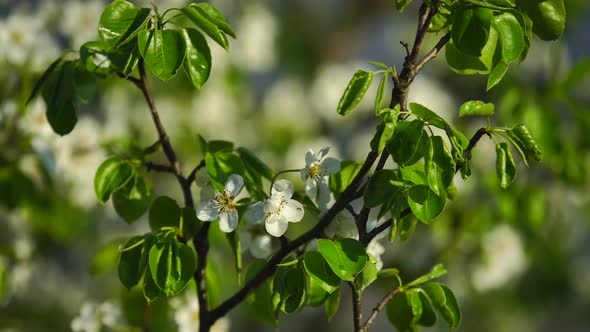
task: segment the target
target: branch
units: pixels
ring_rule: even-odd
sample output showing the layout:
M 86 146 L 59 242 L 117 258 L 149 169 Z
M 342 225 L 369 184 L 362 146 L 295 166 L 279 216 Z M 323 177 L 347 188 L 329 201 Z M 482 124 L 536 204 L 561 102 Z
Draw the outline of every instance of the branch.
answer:
M 364 177 L 370 169 L 378 156 L 376 152 L 370 151 L 362 167 L 351 183 L 346 189 L 335 203 L 324 215 L 314 227 L 308 231 L 287 244 L 274 254 L 259 272 L 238 291 L 210 312 L 210 318 L 212 322 L 222 317 L 244 300 L 247 295 L 254 290 L 265 280 L 274 274 L 277 268 L 277 264 L 281 263 L 282 260 L 297 248 L 311 240 L 322 236 L 324 228 L 333 220 L 337 213 L 346 208 L 354 196 L 356 190 L 361 183 Z
M 414 71 L 416 75 L 422 70 L 424 66 L 434 59 L 450 39 L 451 37 L 450 33 L 448 33 L 443 36 L 431 51 L 424 56 L 424 58 L 417 63 L 414 68 Z
M 145 163 L 145 164 L 147 171 L 154 171 L 166 173 L 170 173 L 175 174 L 175 169 L 168 165 L 162 165 L 149 161 Z
M 393 219 L 388 220 L 379 226 L 375 228 L 370 232 L 360 236 L 360 240 L 362 244 L 366 246 L 369 242 L 379 234 L 384 231 L 393 224 Z M 482 138 L 484 134 L 490 136 L 490 134 L 486 128 L 479 128 L 470 140 L 468 145 L 463 154 L 463 159 L 466 160 L 469 155 L 478 142 Z M 411 208 L 407 208 L 401 212 L 398 220 L 400 220 L 411 213 Z M 459 172 L 465 162 L 458 162 L 455 169 L 455 173 Z
M 362 331 L 362 312 L 361 291 L 357 290 L 353 282 L 348 282 L 351 289 L 352 296 L 353 312 L 354 332 L 358 332 Z
M 372 325 L 379 314 L 384 308 L 387 303 L 389 303 L 399 291 L 399 288 L 396 288 L 396 289 L 386 295 L 377 305 L 372 311 L 372 313 L 361 327 L 360 331 L 367 331 L 370 326 Z
M 196 174 L 201 168 L 205 167 L 205 162 L 204 160 L 200 160 L 202 161 L 194 168 L 186 179 L 187 184 L 188 182 L 189 187 L 195 179 L 196 175 Z

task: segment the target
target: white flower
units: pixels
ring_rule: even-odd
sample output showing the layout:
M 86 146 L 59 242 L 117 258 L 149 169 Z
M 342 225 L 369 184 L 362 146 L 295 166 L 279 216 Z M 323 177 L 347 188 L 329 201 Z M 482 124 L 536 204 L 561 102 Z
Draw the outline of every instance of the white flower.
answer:
M 236 34 L 241 37 L 232 46 L 233 50 L 231 53 L 233 58 L 239 60 L 235 63 L 241 69 L 254 72 L 265 72 L 272 69 L 276 63 L 275 45 L 274 45 L 277 33 L 277 21 L 272 12 L 260 5 L 248 6 L 244 15 L 237 24 Z
M 521 275 L 525 271 L 527 264 L 527 260 L 523 249 L 521 240 L 518 234 L 511 226 L 504 224 L 496 227 L 484 236 L 483 243 L 483 260 L 475 268 L 472 275 L 472 281 L 475 288 L 482 292 L 501 287 L 507 283 Z
M 82 305 L 80 315 L 73 319 L 70 325 L 73 332 L 100 332 L 102 326 L 113 327 L 124 325 L 124 320 L 120 309 L 112 303 L 108 301 L 98 305 L 92 302 L 87 302 Z
M 273 236 L 278 237 L 282 236 L 287 230 L 289 222 L 299 222 L 303 218 L 304 212 L 303 206 L 297 201 L 291 198 L 294 192 L 293 184 L 287 180 L 283 179 L 275 182 L 272 187 L 271 192 L 271 197 L 263 203 L 259 202 L 250 206 L 249 210 L 253 220 L 258 223 L 265 221 L 265 227 L 268 233 Z
M 30 15 L 17 12 L 10 16 L 4 21 L 0 21 L 0 45 L 3 45 L 1 52 L 4 58 L 10 63 L 16 65 L 24 65 L 29 58 L 39 33 L 42 29 L 40 22 Z
M 248 250 L 253 257 L 261 259 L 265 259 L 269 257 L 272 253 L 273 249 L 272 244 L 272 238 L 267 234 L 258 234 L 244 228 L 246 230 L 240 234 L 240 239 L 242 251 Z
M 69 0 L 63 6 L 64 10 L 62 19 L 60 22 L 61 31 L 72 39 L 71 46 L 74 48 L 78 48 L 86 41 L 98 39 L 97 29 L 97 25 L 104 7 L 104 2 L 99 0 L 83 1 L 73 1 Z
M 234 204 L 234 200 L 241 190 L 243 186 L 243 178 L 239 175 L 233 174 L 230 175 L 225 184 L 225 189 L 223 193 L 217 192 L 216 193 L 214 198 L 200 204 L 197 210 L 197 217 L 203 221 L 213 221 L 219 217 L 219 226 L 222 231 L 226 233 L 234 231 L 238 223 L 238 213 Z
M 305 189 L 306 193 L 318 206 L 322 210 L 327 208 L 327 204 L 330 199 L 330 191 L 325 177 L 337 173 L 340 169 L 340 162 L 334 158 L 324 158 L 330 149 L 326 147 L 315 153 L 310 149 L 305 156 L 306 166 L 300 170 L 301 177 L 305 183 Z
M 381 258 L 381 257 L 385 252 L 385 247 L 384 247 L 379 243 L 377 238 L 374 238 L 369 244 L 367 247 L 367 253 L 371 254 L 375 259 L 376 261 L 376 266 L 377 270 L 381 270 L 383 266 L 383 262 Z
M 330 223 L 324 230 L 326 236 L 333 239 L 337 239 L 352 238 L 358 240 L 359 236 L 354 216 L 346 209 L 341 211 L 340 211 Z
M 216 191 L 212 183 L 209 175 L 205 167 L 203 167 L 197 171 L 195 175 L 195 182 L 196 186 L 200 188 L 199 194 L 199 198 L 200 202 L 206 201 L 214 198 Z
M 199 312 L 199 304 L 195 295 L 188 295 L 187 296 L 171 299 L 171 305 L 175 310 L 174 319 L 178 327 L 178 332 L 191 332 L 198 331 L 200 323 Z M 229 331 L 230 321 L 225 317 L 216 321 L 211 328 L 211 332 L 225 332 Z

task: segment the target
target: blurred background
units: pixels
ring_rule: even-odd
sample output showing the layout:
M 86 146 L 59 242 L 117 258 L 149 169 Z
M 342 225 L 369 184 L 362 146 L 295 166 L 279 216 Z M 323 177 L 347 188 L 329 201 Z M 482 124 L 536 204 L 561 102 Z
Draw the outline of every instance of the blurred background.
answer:
M 486 94 L 486 76 L 458 76 L 447 67 L 443 55 L 426 67 L 413 84 L 409 98 L 436 111 L 470 136 L 486 121 L 458 119 L 458 107 L 467 100 L 479 99 L 496 104 L 495 126 L 526 123 L 544 152 L 544 162 L 522 170 L 509 190 L 501 190 L 496 180 L 494 144 L 484 138 L 473 153 L 473 176 L 464 182 L 457 177 L 455 197 L 429 228 L 421 223 L 408 241 L 390 244 L 383 239 L 385 267 L 399 267 L 406 281 L 428 270 L 435 262 L 443 262 L 449 271 L 444 280 L 457 294 L 464 315 L 460 331 L 590 331 L 590 135 L 590 38 L 590 3 L 584 0 L 570 0 L 565 2 L 568 14 L 565 34 L 559 42 L 534 41 L 525 63 L 511 66 L 506 79 Z M 93 175 L 104 158 L 132 141 L 147 147 L 158 139 L 140 92 L 128 83 L 114 77 L 98 81 L 98 89 L 80 109 L 78 125 L 70 135 L 61 138 L 52 132 L 45 118 L 45 105 L 41 97 L 24 106 L 35 82 L 48 65 L 65 49 L 77 49 L 85 41 L 97 39 L 96 25 L 107 1 L 0 0 L 0 332 L 73 331 L 140 331 L 144 316 L 141 292 L 122 288 L 116 274 L 117 248 L 126 237 L 149 231 L 145 218 L 129 226 L 117 216 L 111 204 L 99 205 L 93 190 Z M 208 139 L 230 140 L 255 151 L 276 170 L 304 167 L 305 151 L 330 146 L 330 155 L 343 159 L 363 160 L 376 125 L 370 97 L 349 118 L 340 117 L 335 110 L 341 94 L 355 69 L 376 70 L 367 61 L 374 60 L 401 67 L 405 52 L 399 41 L 411 42 L 414 37 L 418 4 L 411 4 L 403 15 L 396 12 L 393 0 L 247 0 L 214 0 L 236 31 L 238 40 L 232 40 L 229 54 L 212 42 L 213 68 L 210 80 L 201 91 L 195 90 L 182 73 L 165 84 L 152 79 L 156 104 L 185 170 L 190 171 L 200 160 L 197 133 Z M 278 328 L 254 318 L 264 318 L 264 309 L 244 304 L 214 327 L 219 331 L 247 331 L 352 330 L 350 294 L 344 286 L 339 312 L 329 324 L 321 306 L 280 318 Z M 153 331 L 189 331 L 197 310 L 192 289 L 171 301 L 157 300 L 152 309 Z M 212 273 L 224 277 L 212 296 L 221 301 L 237 289 L 230 249 L 217 227 L 212 227 L 214 244 Z M 386 291 L 397 286 L 388 278 L 369 287 L 364 296 L 365 316 Z M 176 181 L 167 175 L 153 174 L 155 196 L 166 194 L 182 202 Z M 186 5 L 186 0 L 153 1 L 161 9 Z M 380 316 L 374 330 L 392 330 L 384 314 Z M 286 234 L 290 237 L 312 226 L 304 221 Z M 447 331 L 446 323 L 441 321 L 427 331 Z M 441 36 L 428 37 L 425 51 Z M 135 1 L 137 5 L 150 6 L 150 2 Z

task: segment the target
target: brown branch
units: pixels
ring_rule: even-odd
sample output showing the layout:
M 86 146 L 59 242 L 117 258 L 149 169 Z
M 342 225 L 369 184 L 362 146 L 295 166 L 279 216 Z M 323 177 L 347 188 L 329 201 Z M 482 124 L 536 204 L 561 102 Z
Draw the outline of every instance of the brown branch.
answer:
M 202 161 L 194 168 L 186 179 L 186 183 L 187 181 L 188 185 L 191 185 L 194 180 L 195 180 L 196 174 L 201 168 L 205 167 L 205 162 L 204 160 L 200 160 Z
M 362 331 L 362 312 L 361 291 L 357 290 L 354 283 L 349 281 L 348 283 L 351 289 L 352 297 L 353 316 L 354 328 L 354 332 L 358 332 Z
M 399 288 L 396 288 L 396 289 L 389 293 L 383 298 L 382 299 L 372 311 L 372 313 L 361 327 L 360 331 L 367 331 L 370 326 L 372 325 L 379 314 L 385 307 L 394 297 L 399 291 Z
M 434 59 L 450 39 L 451 37 L 450 33 L 448 33 L 443 36 L 431 51 L 424 56 L 424 58 L 417 63 L 414 68 L 414 71 L 416 75 L 422 70 L 424 66 Z
M 280 248 L 269 260 L 259 272 L 238 291 L 210 312 L 210 318 L 212 322 L 222 317 L 244 300 L 247 295 L 254 290 L 265 280 L 274 274 L 277 268 L 277 265 L 288 255 L 302 245 L 315 238 L 322 237 L 324 228 L 333 220 L 335 216 L 349 204 L 367 172 L 369 171 L 378 156 L 376 152 L 370 151 L 362 167 L 351 183 L 345 190 L 340 197 L 313 228 L 290 242 L 284 247 Z
M 175 169 L 168 165 L 162 165 L 149 161 L 145 163 L 145 164 L 147 171 L 152 171 L 175 174 Z

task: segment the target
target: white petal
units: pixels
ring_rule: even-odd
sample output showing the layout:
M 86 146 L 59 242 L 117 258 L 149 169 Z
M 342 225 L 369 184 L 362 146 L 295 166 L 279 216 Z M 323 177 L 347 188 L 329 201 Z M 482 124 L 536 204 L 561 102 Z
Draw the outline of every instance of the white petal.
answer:
M 322 164 L 323 170 L 322 175 L 329 175 L 337 173 L 340 169 L 340 161 L 334 158 L 326 158 L 326 159 L 322 161 L 321 166 Z
M 317 160 L 321 160 L 329 151 L 329 147 L 325 147 L 316 153 L 316 156 Z
M 305 186 L 305 191 L 308 197 L 313 201 L 315 201 L 317 194 L 318 187 L 317 186 L 317 182 L 313 179 L 310 177 L 306 179 Z
M 316 199 L 316 202 L 321 211 L 327 208 L 327 204 L 330 200 L 330 193 L 331 193 L 328 185 L 325 181 L 321 181 L 318 183 L 318 187 L 319 195 Z
M 280 220 L 280 218 L 276 218 L 278 219 L 274 222 L 268 222 L 268 219 L 264 226 L 269 234 L 275 237 L 279 237 L 283 235 L 286 231 L 288 227 L 288 222 L 283 220 Z
M 203 187 L 209 184 L 210 184 L 210 177 L 206 169 L 206 168 L 203 167 L 196 172 L 195 177 L 195 184 L 199 187 Z
M 301 203 L 293 199 L 289 199 L 283 206 L 281 210 L 281 214 L 290 222 L 300 222 L 304 215 L 304 209 Z
M 280 180 L 276 181 L 273 185 L 271 192 L 271 194 L 279 193 L 286 199 L 291 198 L 294 192 L 294 186 L 289 180 L 283 179 Z
M 272 238 L 267 235 L 260 235 L 255 237 L 250 248 L 250 252 L 255 258 L 264 259 L 268 257 L 272 254 Z
M 261 223 L 264 220 L 265 216 L 265 210 L 264 212 L 265 205 L 263 202 L 259 201 L 249 206 L 245 212 L 243 216 L 243 218 L 246 222 L 246 223 L 250 225 L 257 224 Z
M 375 228 L 379 226 L 391 218 L 391 213 L 389 212 L 385 213 L 381 218 L 377 219 L 379 213 L 381 208 L 381 205 L 370 210 L 367 221 L 367 232 L 371 231 Z
M 239 237 L 242 253 L 252 245 L 252 239 L 253 237 L 251 232 L 247 231 L 240 231 L 240 233 Z M 245 230 L 246 228 L 241 226 L 240 230 Z
M 313 162 L 317 160 L 314 155 L 313 150 L 309 149 L 308 152 L 306 152 L 305 156 L 306 168 L 313 163 Z
M 222 232 L 228 233 L 232 232 L 236 229 L 238 222 L 238 214 L 236 210 L 234 209 L 226 209 L 226 210 L 219 214 L 219 226 Z
M 355 220 L 352 214 L 347 210 L 341 210 L 336 216 L 332 222 L 325 228 L 325 232 L 328 237 L 338 239 L 351 238 L 358 239 L 358 230 L 356 226 Z
M 203 221 L 212 221 L 216 219 L 218 215 L 220 207 L 218 202 L 214 200 L 209 200 L 204 202 L 199 205 L 196 212 L 197 214 L 197 218 Z
M 230 196 L 234 197 L 238 195 L 242 188 L 243 184 L 243 179 L 240 175 L 236 174 L 231 174 L 228 178 L 225 184 L 225 190 Z

